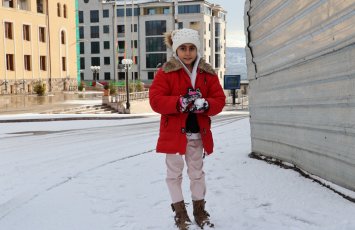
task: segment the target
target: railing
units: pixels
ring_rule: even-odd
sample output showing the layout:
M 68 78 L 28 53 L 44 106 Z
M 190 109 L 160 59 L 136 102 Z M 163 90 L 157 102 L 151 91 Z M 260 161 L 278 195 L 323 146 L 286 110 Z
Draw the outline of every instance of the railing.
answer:
M 147 99 L 149 96 L 149 91 L 142 91 L 144 92 L 139 92 L 129 93 L 129 96 L 130 100 L 138 100 Z M 125 94 L 119 94 L 117 95 L 118 101 L 126 101 L 127 99 L 127 95 Z
M 241 95 L 240 97 L 236 98 L 235 105 L 236 103 L 236 108 L 239 109 L 248 109 L 249 105 L 249 102 L 248 95 Z M 229 97 L 227 97 L 226 103 L 231 104 L 233 99 L 230 95 Z
M 103 97 L 102 100 L 103 100 L 101 104 L 110 106 L 111 108 L 115 110 L 119 113 L 127 113 L 127 111 L 125 107 L 126 95 L 127 94 L 119 94 L 115 96 Z M 138 100 L 144 100 L 148 98 L 149 96 L 149 91 L 145 91 L 141 92 L 137 92 L 131 93 L 129 95 L 131 101 Z M 129 114 L 129 109 L 128 112 Z

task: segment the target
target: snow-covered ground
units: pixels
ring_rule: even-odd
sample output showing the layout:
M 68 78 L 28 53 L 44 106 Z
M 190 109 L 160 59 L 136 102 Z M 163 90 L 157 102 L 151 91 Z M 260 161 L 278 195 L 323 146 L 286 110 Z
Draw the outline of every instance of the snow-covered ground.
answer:
M 170 207 L 170 199 L 165 183 L 165 169 L 164 154 L 155 154 L 155 146 L 158 133 L 158 116 L 152 115 L 144 118 L 108 120 L 64 121 L 15 123 L 0 123 L 0 230 L 140 230 L 151 229 L 164 230 L 175 229 L 173 223 L 173 214 Z M 213 119 L 213 131 L 215 139 L 215 152 L 204 160 L 208 190 L 206 198 L 208 210 L 217 229 L 224 230 L 276 230 L 280 229 L 305 230 L 355 230 L 355 205 L 333 192 L 301 176 L 296 172 L 247 157 L 251 150 L 250 141 L 249 120 L 236 112 L 225 112 Z M 189 196 L 188 178 L 183 185 L 189 214 L 192 218 L 192 206 Z M 21 116 L 0 116 L 0 119 L 20 118 Z M 33 119 L 40 116 L 31 115 Z

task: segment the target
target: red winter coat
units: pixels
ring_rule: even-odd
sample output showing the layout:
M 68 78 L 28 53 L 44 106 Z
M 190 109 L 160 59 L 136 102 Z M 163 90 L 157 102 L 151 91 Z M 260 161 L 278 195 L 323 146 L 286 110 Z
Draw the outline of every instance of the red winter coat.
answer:
M 180 96 L 186 94 L 188 88 L 192 88 L 190 77 L 185 71 L 181 63 L 172 57 L 169 62 L 165 63 L 161 69 L 159 69 L 150 88 L 149 97 L 151 106 L 154 111 L 161 114 L 160 127 L 160 134 L 158 140 L 156 151 L 162 153 L 177 154 L 185 154 L 186 151 L 187 141 L 185 130 L 186 120 L 189 113 L 182 113 L 177 110 L 177 104 Z M 210 116 L 214 116 L 221 112 L 225 104 L 225 95 L 218 78 L 211 66 L 201 59 L 197 70 L 195 89 L 199 88 L 203 98 L 207 100 L 210 108 L 205 112 L 197 115 L 197 120 L 199 125 L 201 137 L 205 153 L 210 154 L 213 152 L 213 139 L 211 131 L 211 121 Z

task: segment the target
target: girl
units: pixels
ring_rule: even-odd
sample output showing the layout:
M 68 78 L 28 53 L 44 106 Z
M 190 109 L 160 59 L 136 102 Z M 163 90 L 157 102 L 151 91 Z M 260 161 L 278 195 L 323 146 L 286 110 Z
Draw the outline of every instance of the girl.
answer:
M 206 191 L 205 176 L 203 169 L 203 157 L 213 152 L 213 142 L 211 130 L 211 121 L 210 117 L 221 112 L 225 104 L 225 96 L 217 76 L 212 67 L 203 60 L 199 54 L 200 46 L 200 39 L 197 31 L 190 29 L 179 29 L 165 34 L 165 43 L 173 52 L 173 57 L 159 69 L 150 88 L 149 97 L 151 106 L 154 111 L 161 114 L 160 131 L 156 151 L 160 153 L 166 153 L 167 174 L 166 181 L 172 201 L 171 207 L 175 213 L 175 223 L 180 230 L 188 229 L 191 222 L 186 210 L 181 186 L 182 182 L 182 173 L 185 160 L 190 181 L 190 187 L 193 204 L 193 213 L 196 224 L 202 228 L 206 225 L 211 227 L 215 226 L 210 221 L 209 214 L 205 209 L 205 195 Z

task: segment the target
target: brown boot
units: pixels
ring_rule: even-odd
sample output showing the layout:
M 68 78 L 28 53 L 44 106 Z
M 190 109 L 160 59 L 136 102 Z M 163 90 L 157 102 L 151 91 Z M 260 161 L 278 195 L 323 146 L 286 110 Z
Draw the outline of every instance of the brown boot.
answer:
M 202 228 L 202 230 L 204 226 L 214 227 L 214 224 L 210 222 L 209 216 L 210 217 L 209 213 L 205 210 L 205 200 L 196 200 L 198 201 L 193 201 L 193 212 L 194 218 L 198 226 Z
M 192 224 L 192 223 L 187 213 L 187 212 L 184 201 L 182 201 L 175 203 L 171 204 L 172 209 L 175 213 L 175 218 L 174 216 L 176 226 L 180 229 L 178 230 L 188 230 L 190 225 Z

